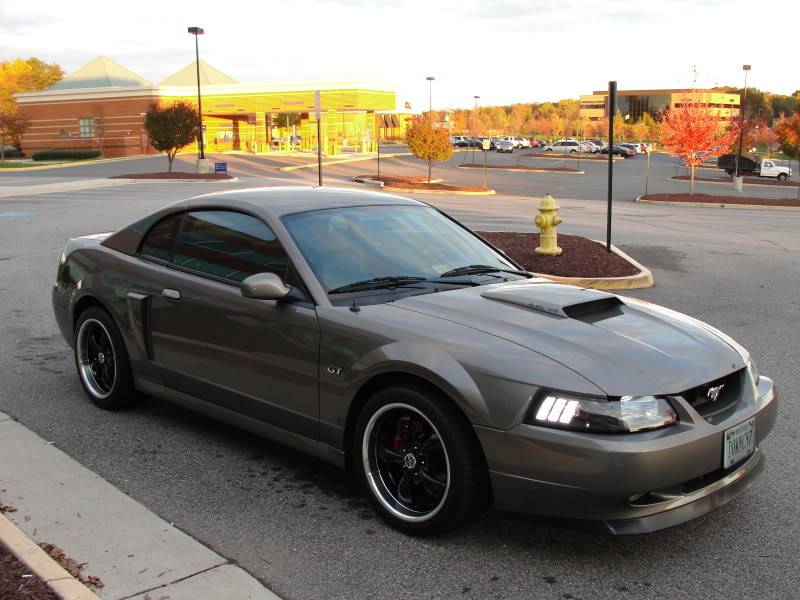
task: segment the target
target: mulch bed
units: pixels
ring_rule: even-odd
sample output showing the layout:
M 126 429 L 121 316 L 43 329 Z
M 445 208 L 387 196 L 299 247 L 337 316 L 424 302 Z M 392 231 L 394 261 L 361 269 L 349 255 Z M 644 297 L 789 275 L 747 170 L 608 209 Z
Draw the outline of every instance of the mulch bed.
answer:
M 223 173 L 207 173 L 203 174 L 186 172 L 156 172 L 152 173 L 139 173 L 111 176 L 112 179 L 156 179 L 160 180 L 167 179 L 186 179 L 209 180 L 222 180 L 231 179 L 231 176 Z
M 564 159 L 564 158 L 576 160 L 578 159 L 583 160 L 589 160 L 608 161 L 608 155 L 565 153 L 546 152 L 544 153 L 533 153 L 521 155 L 524 157 L 554 159 Z
M 37 577 L 22 563 L 13 556 L 4 546 L 0 545 L 0 599 L 5 600 L 58 600 L 58 596 L 41 580 Z
M 475 192 L 484 192 L 489 190 L 481 186 L 472 186 L 452 185 L 440 183 L 427 183 L 427 177 L 421 176 L 382 176 L 379 178 L 374 175 L 361 175 L 357 178 L 384 182 L 384 190 L 401 189 L 409 189 L 417 191 L 433 190 Z
M 565 277 L 620 277 L 639 274 L 639 270 L 616 254 L 607 252 L 604 245 L 580 236 L 559 234 L 557 240 L 558 246 L 562 248 L 562 254 L 558 256 L 543 256 L 535 253 L 535 249 L 539 244 L 539 233 L 493 232 L 476 232 L 488 241 L 506 252 L 510 257 L 529 271 Z
M 788 181 L 782 182 L 771 178 L 745 177 L 742 181 L 746 184 L 750 184 L 767 185 L 783 187 L 796 187 L 800 186 L 800 182 Z M 717 177 L 713 178 L 709 177 L 695 177 L 695 181 L 701 181 L 733 184 L 732 178 L 728 177 Z M 687 175 L 680 175 L 672 178 L 672 179 L 685 181 L 690 181 L 691 177 Z
M 580 173 L 578 169 L 567 167 L 546 167 L 526 165 L 495 165 L 487 164 L 485 168 L 489 169 L 518 170 L 522 171 L 526 170 L 533 171 L 544 171 L 565 172 Z M 483 168 L 484 165 L 476 163 L 468 163 L 464 164 L 458 165 L 459 168 Z
M 682 194 L 651 194 L 646 196 L 642 196 L 642 200 L 655 201 L 676 202 L 745 205 L 782 206 L 791 207 L 800 207 L 800 200 L 789 198 L 783 198 L 779 199 L 737 196 L 680 193 Z

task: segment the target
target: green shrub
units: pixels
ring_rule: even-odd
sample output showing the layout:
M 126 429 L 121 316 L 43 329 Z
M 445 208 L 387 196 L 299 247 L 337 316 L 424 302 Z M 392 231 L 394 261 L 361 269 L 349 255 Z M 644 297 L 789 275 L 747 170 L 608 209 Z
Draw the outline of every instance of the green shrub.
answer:
M 79 160 L 96 158 L 100 156 L 100 152 L 95 150 L 46 150 L 33 153 L 32 158 L 33 161 L 67 160 Z

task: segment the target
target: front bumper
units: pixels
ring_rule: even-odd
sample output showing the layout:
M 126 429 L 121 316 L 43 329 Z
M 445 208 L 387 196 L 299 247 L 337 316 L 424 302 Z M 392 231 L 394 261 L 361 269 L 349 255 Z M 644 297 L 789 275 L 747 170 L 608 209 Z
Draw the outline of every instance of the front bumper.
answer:
M 740 406 L 732 416 L 717 425 L 709 424 L 687 404 L 677 407 L 682 421 L 673 427 L 639 434 L 603 435 L 558 430 L 522 424 L 508 431 L 475 426 L 488 462 L 496 508 L 515 512 L 603 522 L 607 530 L 616 534 L 646 533 L 685 522 L 715 509 L 749 488 L 763 469 L 765 460 L 759 446 L 774 425 L 777 412 L 777 395 L 771 379 L 762 376 L 758 387 L 740 401 Z M 725 471 L 721 466 L 724 431 L 752 417 L 756 420 L 756 451 L 744 461 Z

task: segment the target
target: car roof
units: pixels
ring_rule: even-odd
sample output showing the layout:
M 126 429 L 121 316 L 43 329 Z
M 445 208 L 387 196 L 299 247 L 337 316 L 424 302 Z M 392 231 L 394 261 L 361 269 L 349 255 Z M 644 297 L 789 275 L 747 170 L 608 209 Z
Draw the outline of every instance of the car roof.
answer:
M 279 187 L 240 189 L 201 195 L 185 201 L 186 208 L 193 209 L 211 206 L 224 206 L 257 212 L 279 218 L 289 214 L 308 211 L 343 207 L 381 205 L 421 205 L 425 203 L 399 196 L 381 192 L 343 188 L 307 187 L 294 186 L 292 187 Z
M 102 245 L 127 254 L 134 254 L 138 248 L 142 238 L 154 223 L 171 214 L 187 210 L 208 209 L 221 209 L 242 211 L 274 220 L 289 214 L 335 208 L 361 206 L 427 206 L 425 203 L 394 195 L 380 192 L 341 188 L 281 187 L 241 189 L 206 194 L 171 204 L 118 231 L 105 240 Z

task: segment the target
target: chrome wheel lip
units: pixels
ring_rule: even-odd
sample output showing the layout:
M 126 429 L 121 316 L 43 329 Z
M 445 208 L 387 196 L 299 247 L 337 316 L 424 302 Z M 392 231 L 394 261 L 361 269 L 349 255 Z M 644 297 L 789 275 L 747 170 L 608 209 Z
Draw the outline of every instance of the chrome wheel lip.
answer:
M 390 403 L 378 409 L 371 417 L 365 429 L 362 439 L 362 462 L 368 484 L 372 493 L 389 513 L 402 520 L 411 523 L 428 521 L 439 513 L 448 497 L 451 481 L 451 468 L 448 452 L 440 432 L 428 417 L 418 409 L 408 404 L 402 403 Z M 445 460 L 447 479 L 444 492 L 440 501 L 436 507 L 424 513 L 408 514 L 415 511 L 404 512 L 396 508 L 402 504 L 396 499 L 388 488 L 377 468 L 373 470 L 370 461 L 370 440 L 376 424 L 382 415 L 396 409 L 408 410 L 417 414 L 430 426 L 441 441 L 441 445 Z M 388 495 L 395 502 L 389 502 Z
M 82 323 L 77 336 L 76 344 L 77 362 L 79 375 L 85 387 L 91 395 L 98 399 L 104 399 L 108 397 L 113 390 L 116 383 L 117 376 L 116 359 L 116 352 L 110 335 L 107 329 L 103 323 L 96 319 L 91 318 L 86 320 Z M 113 355 L 110 359 L 114 367 L 114 373 L 112 383 L 107 391 L 101 386 L 92 370 L 88 353 L 88 333 L 93 325 L 100 328 L 107 339 Z M 104 354 L 102 363 L 109 358 Z

